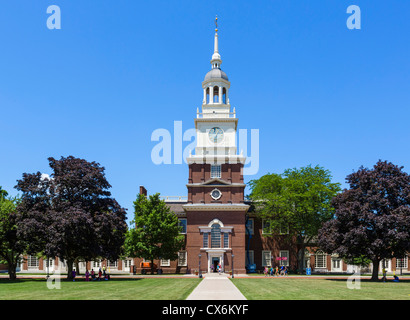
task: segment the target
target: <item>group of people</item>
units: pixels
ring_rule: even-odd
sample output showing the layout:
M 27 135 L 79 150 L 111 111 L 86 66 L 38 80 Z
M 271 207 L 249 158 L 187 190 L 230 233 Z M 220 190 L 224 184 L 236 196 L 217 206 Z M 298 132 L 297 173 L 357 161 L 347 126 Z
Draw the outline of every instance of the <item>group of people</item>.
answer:
M 280 269 L 277 265 L 276 268 L 265 266 L 264 271 L 264 275 L 267 276 L 274 276 L 272 275 L 279 276 L 287 276 L 288 274 L 288 270 L 286 266 L 281 266 Z
M 222 267 L 220 263 L 219 262 L 216 266 L 216 270 L 214 270 L 214 265 L 211 265 L 211 268 L 212 272 L 218 272 L 220 275 L 222 271 Z
M 85 275 L 85 281 L 93 281 L 110 280 L 110 275 L 107 271 L 106 273 L 106 268 L 105 266 L 101 269 L 100 267 L 98 273 L 94 272 L 93 268 L 90 273 L 87 268 Z M 73 281 L 75 281 L 76 275 L 76 271 L 74 268 L 72 272 L 72 277 Z
M 383 267 L 382 272 L 383 275 L 382 280 L 384 282 L 386 282 L 387 278 L 387 269 Z M 393 282 L 399 282 L 399 278 L 395 273 L 394 271 L 393 276 Z

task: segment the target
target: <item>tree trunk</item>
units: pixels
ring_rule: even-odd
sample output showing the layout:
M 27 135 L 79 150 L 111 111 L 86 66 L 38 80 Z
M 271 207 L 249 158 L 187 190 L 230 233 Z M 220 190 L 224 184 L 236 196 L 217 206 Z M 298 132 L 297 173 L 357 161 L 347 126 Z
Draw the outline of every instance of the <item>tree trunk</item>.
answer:
M 380 280 L 378 278 L 379 266 L 380 260 L 376 260 L 378 259 L 372 261 L 373 267 L 371 281 L 376 281 Z
M 9 280 L 16 280 L 16 264 L 14 263 L 8 263 L 8 270 L 9 276 Z
M 72 275 L 73 267 L 74 262 L 71 260 L 67 260 L 67 280 L 71 280 L 73 279 Z

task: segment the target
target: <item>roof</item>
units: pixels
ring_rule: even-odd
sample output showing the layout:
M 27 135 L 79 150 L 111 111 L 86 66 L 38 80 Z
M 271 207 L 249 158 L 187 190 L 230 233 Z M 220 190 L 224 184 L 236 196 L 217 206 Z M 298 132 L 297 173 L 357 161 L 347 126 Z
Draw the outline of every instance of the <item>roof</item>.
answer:
M 206 75 L 204 81 L 210 80 L 213 79 L 223 79 L 229 82 L 227 74 L 225 72 L 218 68 L 212 68 Z

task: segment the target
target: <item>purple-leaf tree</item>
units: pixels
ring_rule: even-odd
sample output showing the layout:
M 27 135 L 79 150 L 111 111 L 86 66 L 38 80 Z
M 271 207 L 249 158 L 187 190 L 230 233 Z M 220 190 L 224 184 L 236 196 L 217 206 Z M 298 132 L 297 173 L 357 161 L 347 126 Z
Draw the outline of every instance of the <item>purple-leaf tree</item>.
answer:
M 325 223 L 319 233 L 318 241 L 320 247 L 329 253 L 338 253 L 341 257 L 350 261 L 360 257 L 371 260 L 373 265 L 372 280 L 377 282 L 378 278 L 379 263 L 384 259 L 403 258 L 410 246 L 410 176 L 399 167 L 389 162 L 380 160 L 372 169 L 362 167 L 357 171 L 347 176 L 346 181 L 350 184 L 350 189 L 346 189 L 332 200 L 335 208 L 335 214 L 333 219 Z
M 70 156 L 59 160 L 49 158 L 49 164 L 53 172 L 49 177 L 45 176 L 38 172 L 34 174 L 23 174 L 23 178 L 17 182 L 16 188 L 22 192 L 21 201 L 17 208 L 18 214 L 18 231 L 20 236 L 29 241 L 27 253 L 32 254 L 41 254 L 48 257 L 57 257 L 66 261 L 68 272 L 68 279 L 71 279 L 71 273 L 75 261 L 89 261 L 99 259 L 117 260 L 121 254 L 127 228 L 125 210 L 120 206 L 108 190 L 111 186 L 105 178 L 104 169 L 97 163 Z

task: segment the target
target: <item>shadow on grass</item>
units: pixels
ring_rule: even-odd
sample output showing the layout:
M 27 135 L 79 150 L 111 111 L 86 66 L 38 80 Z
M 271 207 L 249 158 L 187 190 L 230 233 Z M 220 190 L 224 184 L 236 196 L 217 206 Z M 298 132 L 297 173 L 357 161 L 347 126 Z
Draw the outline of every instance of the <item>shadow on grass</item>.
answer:
M 15 280 L 11 280 L 7 278 L 3 279 L 0 279 L 0 285 L 14 284 L 36 282 L 47 282 L 47 278 L 18 278 Z M 101 283 L 120 282 L 127 282 L 143 280 L 143 278 L 112 278 L 109 280 L 93 280 L 87 281 L 90 283 Z M 69 280 L 65 278 L 61 278 L 60 281 L 70 283 L 74 281 L 70 280 Z M 87 283 L 84 279 L 83 279 L 79 279 L 74 282 Z
M 360 278 L 360 281 L 364 283 L 401 283 L 405 282 L 409 283 L 409 279 L 403 279 L 405 280 L 400 279 L 399 282 L 394 282 L 393 280 L 389 279 L 384 282 L 380 279 L 376 281 L 369 279 L 364 279 Z M 335 279 L 331 278 L 333 279 L 322 279 L 327 281 L 342 282 L 346 282 L 349 280 L 347 279 Z M 355 281 L 355 279 L 351 279 L 354 281 Z

